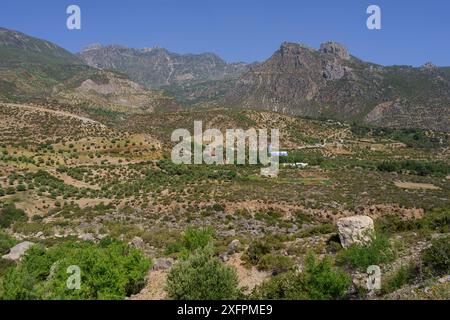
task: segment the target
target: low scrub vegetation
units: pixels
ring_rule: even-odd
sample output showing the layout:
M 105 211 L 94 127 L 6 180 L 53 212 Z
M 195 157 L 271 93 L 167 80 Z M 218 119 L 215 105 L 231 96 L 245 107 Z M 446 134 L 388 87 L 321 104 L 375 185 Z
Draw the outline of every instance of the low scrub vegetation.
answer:
M 210 245 L 206 247 L 196 250 L 193 254 L 174 265 L 168 276 L 166 289 L 168 293 L 169 298 L 180 300 L 221 300 L 236 299 L 238 295 L 238 282 L 235 270 L 231 267 L 224 265 L 218 258 L 213 256 L 213 249 Z
M 442 238 L 433 240 L 432 244 L 429 248 L 425 249 L 421 256 L 423 268 L 423 272 L 427 275 L 434 276 L 441 276 L 450 274 L 450 237 L 446 237 Z
M 344 250 L 340 251 L 337 255 L 337 261 L 340 265 L 344 265 L 353 268 L 357 268 L 364 272 L 370 265 L 377 265 L 393 261 L 395 257 L 395 252 L 387 236 L 380 234 L 378 234 L 373 236 L 369 244 L 364 245 L 360 244 L 355 244 Z
M 25 212 L 21 209 L 17 209 L 14 205 L 9 205 L 5 207 L 0 211 L 0 226 L 4 228 L 8 228 L 9 227 L 14 223 L 20 221 L 27 221 L 27 216 Z
M 2 279 L 0 286 L 0 298 L 9 300 L 60 299 L 123 299 L 127 296 L 138 292 L 144 285 L 144 279 L 150 266 L 151 262 L 137 250 L 119 241 L 109 238 L 105 238 L 98 245 L 91 242 L 70 242 L 57 245 L 46 249 L 38 244 L 29 249 L 17 267 L 9 270 Z M 68 266 L 79 266 L 81 273 L 81 286 L 79 290 L 71 290 L 67 288 Z
M 305 300 L 309 299 L 318 300 L 322 300 L 339 299 L 345 296 L 351 283 L 351 279 L 345 272 L 334 266 L 331 258 L 327 257 L 320 259 L 316 258 L 313 253 L 309 253 L 305 260 L 305 265 L 302 272 L 294 271 L 284 273 L 274 277 L 255 289 L 251 296 L 252 298 L 261 299 L 273 299 L 278 300 L 282 299 L 289 300 Z

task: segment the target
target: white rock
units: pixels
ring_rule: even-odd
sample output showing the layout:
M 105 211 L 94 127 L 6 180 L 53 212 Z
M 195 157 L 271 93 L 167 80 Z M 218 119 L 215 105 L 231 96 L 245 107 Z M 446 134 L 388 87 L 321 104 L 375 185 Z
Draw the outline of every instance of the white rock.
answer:
M 171 258 L 159 258 L 161 259 L 156 259 L 154 265 L 153 264 L 153 269 L 154 271 L 161 270 L 167 270 L 171 268 L 174 262 L 175 261 Z
M 145 247 L 145 243 L 143 239 L 141 237 L 135 236 L 130 243 L 130 244 L 139 249 L 143 249 Z
M 229 243 L 227 252 L 228 254 L 232 254 L 236 253 L 241 246 L 241 242 L 237 239 L 234 240 Z
M 374 224 L 372 218 L 365 216 L 351 216 L 353 217 L 340 218 L 337 222 L 341 243 L 344 248 L 347 248 L 353 244 L 364 244 L 370 242 L 372 236 L 374 232 Z
M 86 234 L 81 234 L 78 238 L 84 241 L 95 241 L 95 238 L 93 234 L 89 233 L 84 233 Z
M 34 243 L 27 241 L 20 243 L 12 248 L 11 248 L 9 253 L 6 255 L 2 256 L 3 259 L 11 260 L 15 261 L 19 260 L 32 245 L 34 245 Z

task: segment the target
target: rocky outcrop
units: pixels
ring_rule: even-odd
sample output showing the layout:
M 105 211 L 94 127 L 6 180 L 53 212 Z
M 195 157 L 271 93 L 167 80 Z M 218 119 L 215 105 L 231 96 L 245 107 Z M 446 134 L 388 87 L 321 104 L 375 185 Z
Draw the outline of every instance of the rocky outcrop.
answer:
M 351 55 L 343 45 L 333 42 L 328 42 L 321 45 L 318 51 L 302 44 L 290 43 L 283 43 L 280 47 L 268 60 L 251 68 L 236 81 L 233 88 L 226 93 L 222 104 L 253 109 L 262 109 L 290 114 L 312 117 L 326 117 L 342 121 L 351 121 L 363 119 L 367 123 L 384 127 L 407 127 L 446 131 L 450 131 L 450 74 L 447 69 L 428 64 L 420 68 L 405 66 L 397 66 L 387 67 L 362 61 Z M 418 83 L 427 83 L 427 86 L 421 86 L 421 90 L 417 90 Z
M 370 242 L 374 233 L 374 225 L 373 221 L 370 217 L 366 216 L 353 216 L 339 219 L 337 223 L 341 243 L 344 248 L 347 248 L 354 244 L 364 244 Z
M 348 60 L 350 59 L 350 55 L 346 47 L 341 44 L 334 42 L 328 42 L 321 44 L 319 51 L 323 53 L 333 54 L 344 60 Z

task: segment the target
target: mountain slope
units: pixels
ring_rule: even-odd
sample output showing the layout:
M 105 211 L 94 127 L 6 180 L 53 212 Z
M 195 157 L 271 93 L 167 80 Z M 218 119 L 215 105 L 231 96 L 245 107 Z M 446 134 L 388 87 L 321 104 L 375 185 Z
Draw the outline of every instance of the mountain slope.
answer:
M 125 73 L 133 80 L 142 84 L 150 88 L 157 88 L 167 85 L 175 85 L 213 80 L 221 80 L 235 78 L 247 70 L 245 63 L 235 63 L 229 64 L 213 53 L 195 54 L 176 54 L 159 47 L 142 49 L 135 49 L 114 45 L 109 46 L 93 45 L 79 53 L 79 57 L 89 65 L 97 68 L 106 69 L 115 69 Z
M 450 68 L 439 68 L 429 65 L 422 68 L 414 68 L 405 66 L 385 67 L 362 61 L 350 55 L 345 47 L 336 43 L 329 42 L 322 45 L 318 51 L 300 44 L 283 43 L 278 51 L 268 60 L 256 66 L 239 78 L 234 87 L 227 94 L 223 104 L 239 107 L 269 110 L 314 117 L 324 117 L 350 121 L 358 121 L 393 127 L 415 127 L 445 131 L 450 130 Z
M 140 109 L 147 112 L 162 109 L 166 106 L 173 110 L 178 108 L 177 103 L 172 99 L 159 92 L 148 90 L 142 86 L 130 80 L 127 76 L 116 71 L 101 70 L 88 66 L 78 57 L 50 42 L 31 37 L 19 32 L 0 28 L 0 101 L 9 102 L 25 102 L 33 100 L 46 100 L 51 99 L 70 104 L 85 104 L 97 107 L 111 108 L 122 107 L 134 109 Z
M 78 65 L 83 63 L 80 59 L 64 49 L 50 42 L 31 37 L 19 32 L 6 29 L 0 27 L 0 67 L 10 66 L 24 63 L 31 64 L 48 64 L 53 65 L 57 64 L 72 65 Z

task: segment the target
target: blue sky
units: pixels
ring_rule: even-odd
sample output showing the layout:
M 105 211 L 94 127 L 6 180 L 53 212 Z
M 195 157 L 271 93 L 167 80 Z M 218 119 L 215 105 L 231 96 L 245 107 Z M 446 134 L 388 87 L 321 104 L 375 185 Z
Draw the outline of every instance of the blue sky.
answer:
M 438 65 L 450 66 L 450 0 L 430 0 L 426 1 L 408 0 L 235 0 L 41 0 L 2 0 L 0 6 L 0 26 L 13 29 L 51 41 L 73 52 L 78 51 L 89 43 L 118 44 L 139 48 L 159 45 L 175 52 L 184 53 L 215 52 L 228 61 L 260 61 L 269 58 L 283 41 L 300 42 L 316 48 L 323 42 L 333 40 L 345 44 L 352 54 L 365 60 L 386 65 L 398 64 L 419 65 L 431 60 Z M 71 4 L 80 5 L 82 12 L 82 31 L 69 31 L 66 27 L 66 7 Z M 366 28 L 366 9 L 371 4 L 379 5 L 382 10 L 382 30 L 372 32 Z

